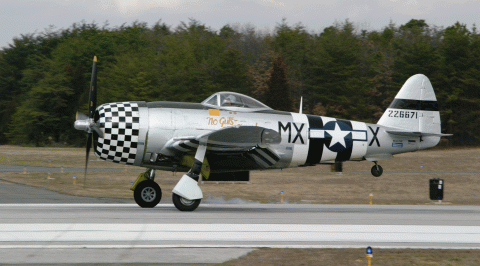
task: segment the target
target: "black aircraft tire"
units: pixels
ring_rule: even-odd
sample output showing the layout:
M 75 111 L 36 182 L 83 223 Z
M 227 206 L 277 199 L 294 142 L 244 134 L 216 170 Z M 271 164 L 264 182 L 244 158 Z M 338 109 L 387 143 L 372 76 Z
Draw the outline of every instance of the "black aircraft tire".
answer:
M 383 173 L 383 168 L 379 165 L 374 165 L 371 169 L 371 173 L 373 176 L 378 177 L 382 175 Z
M 199 205 L 201 201 L 201 199 L 193 200 L 188 200 L 174 193 L 172 195 L 172 200 L 176 208 L 181 211 L 194 211 Z
M 140 182 L 137 186 L 134 191 L 134 197 L 135 201 L 140 207 L 147 208 L 152 208 L 156 206 L 160 202 L 162 195 L 161 189 L 158 184 L 151 180 L 147 180 Z

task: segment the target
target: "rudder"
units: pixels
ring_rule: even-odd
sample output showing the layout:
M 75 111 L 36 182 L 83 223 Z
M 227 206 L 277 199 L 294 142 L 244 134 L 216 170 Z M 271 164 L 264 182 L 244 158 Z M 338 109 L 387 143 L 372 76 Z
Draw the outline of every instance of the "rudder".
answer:
M 395 97 L 393 101 L 377 123 L 379 125 L 403 131 L 412 132 L 424 133 L 441 134 L 441 129 L 440 114 L 436 97 L 430 80 L 424 74 L 418 74 L 409 78 L 402 87 Z

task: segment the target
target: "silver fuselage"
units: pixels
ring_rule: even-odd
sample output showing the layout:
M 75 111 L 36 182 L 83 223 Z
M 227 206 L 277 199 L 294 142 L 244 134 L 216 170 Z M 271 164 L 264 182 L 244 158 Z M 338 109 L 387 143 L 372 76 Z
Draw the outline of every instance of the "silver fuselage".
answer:
M 269 110 L 258 111 L 252 110 L 241 110 L 237 108 L 213 109 L 201 104 L 168 102 L 128 102 L 122 103 L 105 104 L 97 108 L 100 114 L 100 127 L 106 134 L 99 139 L 95 148 L 97 157 L 109 161 L 156 169 L 186 171 L 189 167 L 183 167 L 180 163 L 181 158 L 169 157 L 164 160 L 158 159 L 166 156 L 160 152 L 170 140 L 198 136 L 227 127 L 244 126 L 257 126 L 278 131 L 281 136 L 281 143 L 268 146 L 281 158 L 269 169 L 294 167 L 351 160 L 356 161 L 366 160 L 375 161 L 390 157 L 394 154 L 410 152 L 435 146 L 439 141 L 439 137 L 419 137 L 391 135 L 386 132 L 389 128 L 379 125 L 327 117 Z M 227 171 L 218 167 L 211 171 Z M 134 135 L 129 137 L 125 142 L 125 135 Z M 240 168 L 236 170 L 254 170 Z M 125 112 L 125 104 L 129 109 Z

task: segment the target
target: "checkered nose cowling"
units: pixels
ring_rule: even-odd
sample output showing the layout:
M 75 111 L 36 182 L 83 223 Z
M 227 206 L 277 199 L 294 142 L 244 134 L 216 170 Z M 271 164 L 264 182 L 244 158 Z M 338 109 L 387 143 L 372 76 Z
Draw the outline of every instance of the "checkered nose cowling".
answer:
M 107 161 L 125 164 L 133 164 L 135 161 L 137 149 L 140 125 L 139 108 L 137 103 L 131 102 L 123 102 L 119 103 L 115 103 L 103 104 L 97 108 L 99 119 L 98 123 L 100 127 L 104 132 L 104 138 L 99 135 L 95 151 L 96 156 Z

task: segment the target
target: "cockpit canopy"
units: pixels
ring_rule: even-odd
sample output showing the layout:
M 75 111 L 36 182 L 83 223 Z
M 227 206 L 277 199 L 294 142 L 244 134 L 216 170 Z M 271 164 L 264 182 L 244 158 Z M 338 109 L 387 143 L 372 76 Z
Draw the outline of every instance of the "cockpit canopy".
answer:
M 271 108 L 257 100 L 248 96 L 239 93 L 229 92 L 218 92 L 205 99 L 201 104 L 215 108 L 230 109 L 249 108 L 244 110 L 252 109 L 255 110 L 271 110 Z

